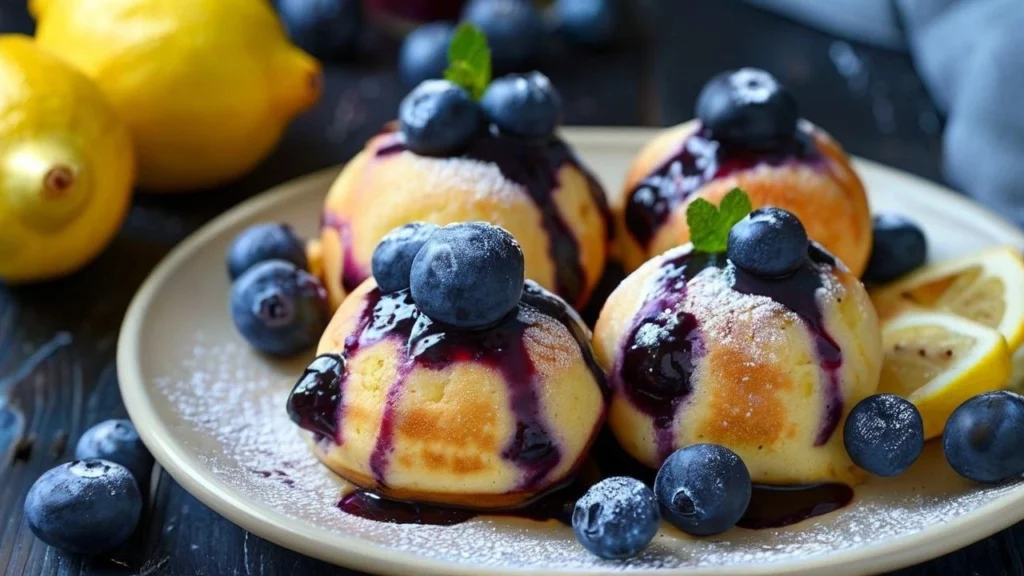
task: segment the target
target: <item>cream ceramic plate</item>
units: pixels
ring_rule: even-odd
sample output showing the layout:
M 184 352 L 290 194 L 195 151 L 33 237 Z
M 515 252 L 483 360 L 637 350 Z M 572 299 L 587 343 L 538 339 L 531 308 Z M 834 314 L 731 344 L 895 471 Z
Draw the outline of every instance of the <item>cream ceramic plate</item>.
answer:
M 228 283 L 223 256 L 232 237 L 251 223 L 283 219 L 309 235 L 316 232 L 322 199 L 337 170 L 328 170 L 285 185 L 244 203 L 194 234 L 162 262 L 139 291 L 125 318 L 118 349 L 118 369 L 124 401 L 146 444 L 176 480 L 207 505 L 253 533 L 299 552 L 365 571 L 392 574 L 504 574 L 516 571 L 568 574 L 619 572 L 642 574 L 817 574 L 827 570 L 831 575 L 877 573 L 925 560 L 974 542 L 1024 518 L 1024 484 L 982 488 L 959 479 L 945 463 L 934 441 L 910 472 L 890 481 L 873 480 L 857 490 L 854 502 L 842 510 L 783 529 L 754 531 L 737 529 L 719 537 L 695 540 L 663 531 L 644 555 L 627 562 L 605 562 L 588 555 L 575 541 L 570 529 L 554 522 L 480 518 L 452 527 L 383 524 L 349 516 L 336 508 L 341 485 L 314 460 L 285 414 L 285 396 L 310 357 L 275 363 L 252 352 L 233 329 L 227 310 Z M 1024 236 L 1014 227 L 962 197 L 924 181 L 863 160 L 857 166 L 870 191 L 873 209 L 905 212 L 925 226 L 934 258 L 944 258 L 1003 243 L 1024 247 Z M 618 189 L 632 155 L 653 133 L 642 130 L 573 129 L 565 132 L 584 160 L 612 190 Z

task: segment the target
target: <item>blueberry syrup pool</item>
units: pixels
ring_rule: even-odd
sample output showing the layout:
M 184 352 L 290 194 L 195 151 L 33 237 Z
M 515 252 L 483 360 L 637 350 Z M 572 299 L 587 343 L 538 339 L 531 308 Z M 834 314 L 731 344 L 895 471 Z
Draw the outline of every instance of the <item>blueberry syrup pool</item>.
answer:
M 549 252 L 556 269 L 556 292 L 570 303 L 581 304 L 587 282 L 580 258 L 580 247 L 575 235 L 555 201 L 554 194 L 559 187 L 558 172 L 564 166 L 572 166 L 586 177 L 590 195 L 604 222 L 609 240 L 612 233 L 611 215 L 603 189 L 592 174 L 584 168 L 567 144 L 556 137 L 540 143 L 514 138 L 487 134 L 474 138 L 460 157 L 496 165 L 504 177 L 525 189 L 541 214 L 543 227 L 549 239 Z M 403 152 L 407 149 L 394 132 L 390 141 L 377 149 L 377 158 Z M 345 277 L 344 285 L 357 284 L 365 278 L 351 278 Z
M 620 449 L 611 436 L 603 433 L 592 451 L 591 466 L 584 466 L 583 471 L 574 482 L 523 507 L 515 510 L 478 512 L 471 510 L 389 500 L 367 491 L 358 490 L 346 495 L 338 502 L 337 507 L 346 513 L 378 522 L 448 526 L 468 521 L 478 516 L 522 518 L 539 521 L 555 520 L 569 526 L 576 500 L 603 477 L 614 475 L 628 475 L 639 479 L 651 486 L 654 480 L 654 472 L 633 460 Z M 768 529 L 788 526 L 838 510 L 851 502 L 854 494 L 852 488 L 839 484 L 822 484 L 811 486 L 782 487 L 754 485 L 750 503 L 738 526 L 749 529 Z
M 771 149 L 749 149 L 734 145 L 725 145 L 713 138 L 707 129 L 701 128 L 683 141 L 678 152 L 664 161 L 628 193 L 625 214 L 626 228 L 640 245 L 647 249 L 656 234 L 674 210 L 709 182 L 761 165 L 779 166 L 792 163 L 819 164 L 822 158 L 810 134 L 799 129 L 793 139 L 779 143 Z
M 516 431 L 503 450 L 502 456 L 522 470 L 521 490 L 535 490 L 562 459 L 561 451 L 543 419 L 535 386 L 537 374 L 526 348 L 524 334 L 529 325 L 518 312 L 496 326 L 482 331 L 457 330 L 432 321 L 418 311 L 407 289 L 386 294 L 375 288 L 367 294 L 363 312 L 340 354 L 319 355 L 302 375 L 289 398 L 287 407 L 290 418 L 302 428 L 319 435 L 322 441 L 343 442 L 339 420 L 344 418 L 341 409 L 346 377 L 345 361 L 359 350 L 387 339 L 403 341 L 406 358 L 400 362 L 398 379 L 388 391 L 376 444 L 370 456 L 370 467 L 378 484 L 387 487 L 387 469 L 393 447 L 398 404 L 403 392 L 405 379 L 414 367 L 441 369 L 459 361 L 475 361 L 491 367 L 502 374 L 508 387 L 510 406 L 516 418 Z M 603 391 L 607 394 L 604 376 L 595 359 L 584 328 L 565 303 L 528 281 L 520 305 L 529 307 L 562 323 L 577 341 L 584 359 Z

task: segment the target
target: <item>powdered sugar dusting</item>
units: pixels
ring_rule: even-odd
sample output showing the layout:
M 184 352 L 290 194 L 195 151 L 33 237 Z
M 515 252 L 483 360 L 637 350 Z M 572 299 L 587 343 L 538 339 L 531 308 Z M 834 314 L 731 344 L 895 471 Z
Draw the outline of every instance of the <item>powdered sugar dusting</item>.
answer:
M 575 569 L 610 571 L 666 570 L 714 566 L 763 565 L 805 559 L 884 543 L 947 522 L 1022 488 L 1017 484 L 989 487 L 974 486 L 956 477 L 942 459 L 941 448 L 932 442 L 908 474 L 892 479 L 872 479 L 858 490 L 853 503 L 840 511 L 783 529 L 757 531 L 738 529 L 712 539 L 692 540 L 665 524 L 647 551 L 630 561 L 604 561 L 590 555 L 575 541 L 570 528 L 557 524 L 505 518 L 480 518 L 452 527 L 386 524 L 346 515 L 335 506 L 347 487 L 318 463 L 283 410 L 292 382 L 310 357 L 282 364 L 271 362 L 253 353 L 240 340 L 207 337 L 197 332 L 190 341 L 166 353 L 181 360 L 154 379 L 148 391 L 169 408 L 164 413 L 175 440 L 186 452 L 197 455 L 201 465 L 253 504 L 267 507 L 320 529 L 324 547 L 341 538 L 357 538 L 368 546 L 465 565 L 541 570 Z M 714 301 L 727 308 L 728 314 L 778 312 L 756 297 L 718 297 Z M 713 290 L 716 283 L 706 282 L 702 290 Z
M 529 197 L 522 186 L 506 178 L 497 164 L 464 157 L 449 157 L 441 158 L 420 156 L 404 150 L 401 154 L 408 157 L 416 166 L 415 173 L 426 178 L 422 190 L 437 190 L 460 189 L 473 191 L 477 199 L 484 200 L 504 197 L 511 201 L 520 200 Z

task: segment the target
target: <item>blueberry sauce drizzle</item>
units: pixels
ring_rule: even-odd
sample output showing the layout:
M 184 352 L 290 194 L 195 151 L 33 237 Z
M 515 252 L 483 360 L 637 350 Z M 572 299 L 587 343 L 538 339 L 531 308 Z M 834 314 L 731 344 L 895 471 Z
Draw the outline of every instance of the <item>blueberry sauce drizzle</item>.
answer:
M 541 214 L 543 227 L 549 239 L 549 253 L 556 270 L 556 292 L 572 304 L 581 305 L 588 281 L 580 258 L 580 246 L 571 228 L 555 202 L 554 193 L 559 187 L 558 172 L 564 166 L 573 166 L 586 177 L 590 195 L 605 224 L 607 239 L 611 240 L 613 229 L 610 210 L 603 189 L 596 179 L 581 163 L 566 143 L 556 137 L 543 142 L 535 142 L 488 133 L 474 138 L 463 152 L 460 157 L 495 164 L 505 178 L 519 185 L 525 189 Z M 377 150 L 377 156 L 382 157 L 406 151 L 399 134 L 394 131 L 388 141 Z
M 344 361 L 361 349 L 390 338 L 404 343 L 405 360 L 399 363 L 397 377 L 387 394 L 376 444 L 370 458 L 370 467 L 379 485 L 386 486 L 386 472 L 393 446 L 398 406 L 407 376 L 415 368 L 442 369 L 458 361 L 474 361 L 490 366 L 502 374 L 509 389 L 510 406 L 516 418 L 516 432 L 503 451 L 503 456 L 523 471 L 520 489 L 535 489 L 560 462 L 562 454 L 543 420 L 535 385 L 537 373 L 526 348 L 524 332 L 532 325 L 520 310 L 496 326 L 482 331 L 457 330 L 433 321 L 418 311 L 407 290 L 384 294 L 375 288 L 366 295 L 364 310 L 355 329 L 346 340 L 341 356 L 326 355 L 317 358 L 300 380 L 288 401 L 288 414 L 299 426 L 330 439 L 341 441 L 339 421 L 345 380 Z M 604 376 L 596 361 L 584 328 L 568 305 L 528 281 L 519 307 L 530 307 L 564 324 L 578 342 L 583 357 L 595 378 L 605 391 Z
M 287 409 L 290 419 L 304 429 L 334 440 L 337 444 L 341 442 L 338 426 L 338 411 L 343 401 L 341 384 L 346 362 L 344 357 L 336 354 L 326 354 L 318 357 L 308 366 L 294 387 L 287 404 Z
M 804 130 L 798 130 L 794 138 L 780 143 L 770 149 L 749 149 L 734 145 L 725 145 L 713 138 L 708 130 L 702 127 L 684 140 L 678 152 L 664 161 L 628 193 L 625 214 L 626 227 L 635 240 L 644 248 L 648 247 L 657 232 L 675 209 L 711 181 L 762 165 L 778 166 L 791 163 L 818 164 L 822 158 L 813 141 L 813 136 Z
M 632 404 L 652 417 L 659 460 L 663 460 L 671 454 L 673 446 L 675 412 L 691 391 L 691 377 L 698 360 L 703 354 L 702 338 L 696 316 L 680 310 L 685 297 L 688 282 L 707 267 L 724 265 L 724 257 L 699 253 L 690 253 L 664 263 L 654 281 L 652 289 L 636 318 L 615 374 L 617 384 Z
M 613 376 L 615 384 L 635 407 L 652 417 L 658 456 L 663 461 L 673 450 L 675 413 L 692 390 L 691 378 L 695 365 L 704 351 L 699 323 L 695 316 L 681 309 L 687 290 L 687 283 L 703 270 L 712 267 L 729 270 L 723 277 L 732 279 L 732 289 L 743 294 L 766 296 L 788 308 L 803 320 L 814 343 L 820 367 L 827 380 L 823 421 L 815 440 L 816 447 L 826 443 L 837 428 L 843 409 L 841 393 L 840 371 L 843 361 L 841 349 L 825 328 L 824 319 L 816 298 L 816 292 L 822 285 L 820 266 L 836 267 L 836 260 L 812 242 L 806 263 L 791 276 L 778 279 L 765 279 L 744 272 L 731 264 L 724 256 L 688 252 L 663 263 L 649 295 L 636 317 Z
M 588 488 L 604 477 L 623 475 L 634 477 L 652 487 L 655 473 L 629 457 L 607 433 L 602 433 L 595 445 L 591 455 L 592 466 L 584 466 L 584 471 L 571 484 L 517 509 L 481 512 L 467 509 L 390 500 L 363 490 L 357 490 L 344 496 L 337 504 L 338 508 L 348 514 L 375 521 L 388 523 L 448 526 L 463 523 L 479 516 L 524 518 L 539 521 L 555 520 L 569 527 L 576 500 L 584 494 Z M 738 526 L 749 529 L 767 529 L 787 526 L 840 509 L 852 502 L 853 488 L 840 484 L 780 487 L 754 484 L 751 501 Z
M 341 273 L 341 284 L 346 292 L 352 292 L 367 278 L 371 275 L 368 269 L 360 267 L 354 254 L 351 238 L 351 227 L 349 222 L 325 208 L 321 216 L 321 228 L 328 228 L 333 229 L 338 233 L 340 245 L 343 252 L 342 258 L 343 266 Z

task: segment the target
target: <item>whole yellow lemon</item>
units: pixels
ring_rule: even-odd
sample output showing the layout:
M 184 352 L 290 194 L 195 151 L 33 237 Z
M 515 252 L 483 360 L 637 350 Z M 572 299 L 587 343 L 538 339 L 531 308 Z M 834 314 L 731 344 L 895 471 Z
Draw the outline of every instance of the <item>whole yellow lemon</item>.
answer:
M 323 85 L 320 63 L 288 42 L 283 27 L 267 0 L 30 0 L 30 9 L 37 20 L 37 42 L 82 70 L 98 84 L 132 129 L 139 165 L 139 183 L 145 190 L 174 191 L 214 187 L 251 171 L 274 147 L 292 118 L 315 103 Z
M 88 263 L 109 243 L 121 225 L 131 199 L 134 165 L 131 133 L 100 90 L 88 78 L 64 62 L 38 47 L 30 38 L 19 35 L 0 35 L 0 154 L 0 280 L 15 283 L 45 279 L 69 273 Z

